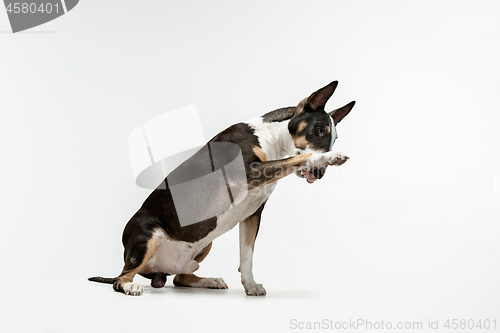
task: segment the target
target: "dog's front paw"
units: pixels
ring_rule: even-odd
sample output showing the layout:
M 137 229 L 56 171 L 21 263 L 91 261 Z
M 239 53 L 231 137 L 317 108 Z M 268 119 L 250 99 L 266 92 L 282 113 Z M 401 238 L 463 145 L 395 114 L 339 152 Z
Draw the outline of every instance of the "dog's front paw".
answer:
M 334 165 L 339 166 L 345 163 L 349 158 L 349 157 L 340 153 L 328 152 L 324 154 L 328 165 L 332 166 Z
M 134 282 L 130 283 L 126 283 L 123 287 L 123 288 L 125 295 L 139 296 L 140 295 L 143 293 L 143 286 L 137 283 L 132 283 Z
M 264 296 L 266 295 L 266 291 L 262 284 L 259 284 L 255 283 L 253 284 L 244 286 L 246 294 L 250 296 Z
M 320 154 L 314 154 L 306 161 L 305 169 L 308 170 L 314 167 L 320 167 L 336 165 L 338 166 L 344 164 L 349 158 L 349 157 L 340 153 L 332 152 L 328 152 Z

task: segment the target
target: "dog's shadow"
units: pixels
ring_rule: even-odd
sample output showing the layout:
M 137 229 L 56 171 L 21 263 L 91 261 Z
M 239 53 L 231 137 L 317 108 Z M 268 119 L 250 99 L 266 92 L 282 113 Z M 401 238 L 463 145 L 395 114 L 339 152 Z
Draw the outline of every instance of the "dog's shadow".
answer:
M 218 297 L 243 298 L 249 300 L 253 300 L 270 298 L 277 299 L 286 299 L 309 298 L 315 298 L 319 296 L 316 292 L 306 291 L 296 291 L 292 293 L 282 290 L 272 290 L 270 295 L 262 296 L 247 296 L 243 290 L 238 288 L 220 289 L 199 288 L 170 286 L 159 288 L 154 288 L 150 286 L 144 286 L 144 294 L 157 295 L 173 295 L 185 297 L 203 297 L 207 296 L 212 297 Z
M 216 295 L 227 295 L 231 291 L 228 289 L 219 289 L 199 288 L 185 287 L 171 286 L 167 286 L 160 288 L 154 288 L 150 286 L 144 286 L 144 293 L 156 294 L 161 295 L 165 294 L 188 295 L 211 295 L 209 296 Z

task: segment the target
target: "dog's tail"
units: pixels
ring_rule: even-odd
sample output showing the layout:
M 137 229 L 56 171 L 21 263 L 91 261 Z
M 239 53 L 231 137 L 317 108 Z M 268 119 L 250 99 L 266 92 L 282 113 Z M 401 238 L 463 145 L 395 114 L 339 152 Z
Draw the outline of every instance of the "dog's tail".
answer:
M 94 277 L 88 278 L 89 282 L 90 281 L 103 283 L 112 284 L 118 280 L 118 277 L 112 278 Z

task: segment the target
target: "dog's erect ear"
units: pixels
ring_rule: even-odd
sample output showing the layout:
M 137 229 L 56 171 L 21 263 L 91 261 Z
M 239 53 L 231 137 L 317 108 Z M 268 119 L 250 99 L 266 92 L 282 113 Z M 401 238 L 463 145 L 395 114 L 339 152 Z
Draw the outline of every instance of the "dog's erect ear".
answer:
M 330 97 L 331 97 L 335 90 L 338 84 L 338 81 L 334 81 L 322 88 L 313 93 L 307 100 L 308 105 L 314 110 L 324 109 L 324 107 Z
M 329 115 L 333 118 L 334 124 L 335 125 L 338 123 L 351 111 L 355 104 L 355 101 L 352 101 L 346 105 L 333 111 L 329 112 Z

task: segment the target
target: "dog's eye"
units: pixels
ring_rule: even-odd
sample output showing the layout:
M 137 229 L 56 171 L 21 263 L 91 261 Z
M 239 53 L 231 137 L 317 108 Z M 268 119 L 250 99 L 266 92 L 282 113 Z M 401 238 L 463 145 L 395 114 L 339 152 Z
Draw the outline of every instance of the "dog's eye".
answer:
M 317 135 L 321 137 L 325 134 L 323 134 L 323 131 L 319 126 L 316 130 L 316 133 L 319 134 Z

